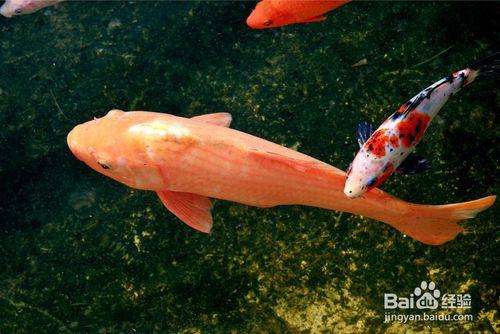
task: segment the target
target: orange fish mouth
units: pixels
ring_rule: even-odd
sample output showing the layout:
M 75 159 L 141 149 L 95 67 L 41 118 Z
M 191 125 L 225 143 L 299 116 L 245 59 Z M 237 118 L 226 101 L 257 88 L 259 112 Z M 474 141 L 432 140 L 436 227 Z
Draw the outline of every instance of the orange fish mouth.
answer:
M 76 158 L 77 158 L 82 161 L 84 161 L 83 160 L 78 148 L 77 140 L 76 135 L 77 137 L 77 128 L 81 125 L 77 125 L 76 127 L 71 130 L 67 136 L 67 144 L 70 150 Z
M 75 150 L 76 146 L 74 142 L 74 134 L 73 129 L 72 132 L 71 130 L 67 136 L 67 144 L 70 150 L 74 153 L 75 153 Z
M 248 17 L 246 22 L 248 26 L 254 29 L 259 29 L 272 28 L 273 26 L 272 27 L 273 22 L 270 20 L 269 19 L 265 20 L 259 20 L 259 19 L 255 14 L 254 16 L 253 13 Z
M 252 28 L 254 29 L 258 29 L 263 28 L 262 24 L 259 21 L 259 20 L 255 14 L 255 11 L 254 10 L 248 17 L 246 21 L 247 25 Z

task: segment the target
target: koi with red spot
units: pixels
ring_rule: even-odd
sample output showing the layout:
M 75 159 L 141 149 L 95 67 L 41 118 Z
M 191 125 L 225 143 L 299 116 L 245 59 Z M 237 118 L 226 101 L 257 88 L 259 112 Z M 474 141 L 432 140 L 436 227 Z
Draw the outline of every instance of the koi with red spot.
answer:
M 261 29 L 278 27 L 298 23 L 306 23 L 326 20 L 324 14 L 337 8 L 350 1 L 350 0 L 276 0 L 263 0 L 258 3 L 253 11 L 247 19 L 247 25 L 254 29 Z
M 402 106 L 383 123 L 375 132 L 367 122 L 358 125 L 357 136 L 360 149 L 349 168 L 345 185 L 344 192 L 349 198 L 355 198 L 362 195 L 382 183 L 395 171 L 402 173 L 415 173 L 429 168 L 430 164 L 426 160 L 411 154 L 422 138 L 431 121 L 451 96 L 478 78 L 495 78 L 499 77 L 500 52 L 493 55 L 436 82 L 422 91 Z

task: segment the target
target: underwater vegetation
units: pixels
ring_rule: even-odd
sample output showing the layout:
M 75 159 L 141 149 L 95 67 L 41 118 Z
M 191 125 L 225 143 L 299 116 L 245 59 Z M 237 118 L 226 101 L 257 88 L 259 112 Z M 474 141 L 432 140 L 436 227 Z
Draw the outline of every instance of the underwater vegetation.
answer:
M 234 128 L 279 143 L 346 170 L 358 148 L 355 135 L 356 125 L 365 120 L 377 125 L 419 90 L 450 72 L 499 50 L 499 5 L 493 2 L 350 2 L 329 13 L 326 21 L 262 30 L 252 30 L 244 22 L 256 4 L 252 2 L 66 2 L 30 14 L 0 21 L 0 120 L 2 125 L 0 167 L 0 333 L 187 333 L 418 332 L 498 332 L 498 277 L 497 204 L 475 218 L 461 222 L 466 231 L 442 246 L 431 247 L 405 237 L 387 225 L 359 216 L 300 206 L 263 209 L 215 200 L 213 231 L 207 235 L 188 228 L 164 209 L 155 194 L 127 188 L 92 171 L 72 156 L 66 145 L 66 134 L 77 124 L 105 114 L 110 109 L 158 111 L 188 117 L 217 112 L 231 112 Z M 433 168 L 419 175 L 392 176 L 380 188 L 408 201 L 425 204 L 455 203 L 498 193 L 499 132 L 496 119 L 500 101 L 498 82 L 484 81 L 471 85 L 449 100 L 430 126 L 417 151 L 431 162 Z M 441 290 L 471 294 L 473 321 L 384 323 L 383 294 L 389 292 L 406 295 L 424 280 L 433 280 Z

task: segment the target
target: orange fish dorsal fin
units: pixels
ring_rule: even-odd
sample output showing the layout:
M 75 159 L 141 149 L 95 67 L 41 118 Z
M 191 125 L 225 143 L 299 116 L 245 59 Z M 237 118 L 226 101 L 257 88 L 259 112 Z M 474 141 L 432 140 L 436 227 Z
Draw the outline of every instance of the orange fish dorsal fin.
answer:
M 229 127 L 231 123 L 232 119 L 232 118 L 231 114 L 223 112 L 221 113 L 215 113 L 197 116 L 190 118 L 193 120 L 199 121 L 204 123 L 216 125 L 225 127 Z
M 254 159 L 263 165 L 268 166 L 273 166 L 271 165 L 280 166 L 278 165 L 285 166 L 291 168 L 300 172 L 318 174 L 331 175 L 332 173 L 344 175 L 345 173 L 335 168 L 323 163 L 319 161 L 314 161 L 302 160 L 282 155 L 278 153 L 271 152 L 254 150 L 249 150 L 249 158 Z
M 211 212 L 212 204 L 209 198 L 207 197 L 195 194 L 189 193 L 166 191 L 158 191 L 157 193 L 161 200 L 168 210 L 178 217 L 184 223 L 197 230 L 205 233 L 209 233 L 212 227 L 213 223 Z
M 319 16 L 318 16 L 301 20 L 300 23 L 304 23 L 317 22 L 326 20 L 326 17 L 322 15 L 321 15 Z

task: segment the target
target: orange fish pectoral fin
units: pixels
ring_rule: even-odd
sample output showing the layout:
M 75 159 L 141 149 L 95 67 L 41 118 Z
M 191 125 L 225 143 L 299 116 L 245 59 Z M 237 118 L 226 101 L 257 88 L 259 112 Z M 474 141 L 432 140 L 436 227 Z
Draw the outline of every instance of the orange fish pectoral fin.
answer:
M 213 221 L 211 211 L 212 205 L 211 200 L 207 197 L 190 193 L 167 191 L 158 191 L 157 193 L 160 199 L 167 209 L 175 215 L 186 224 L 197 230 L 205 233 L 209 233 L 213 225 Z
M 322 15 L 318 16 L 301 20 L 298 22 L 303 23 L 317 22 L 326 20 L 326 17 Z
M 232 121 L 232 117 L 230 113 L 220 112 L 222 113 L 215 113 L 197 116 L 190 118 L 193 120 L 199 121 L 204 123 L 216 125 L 226 127 L 230 127 L 231 121 Z

